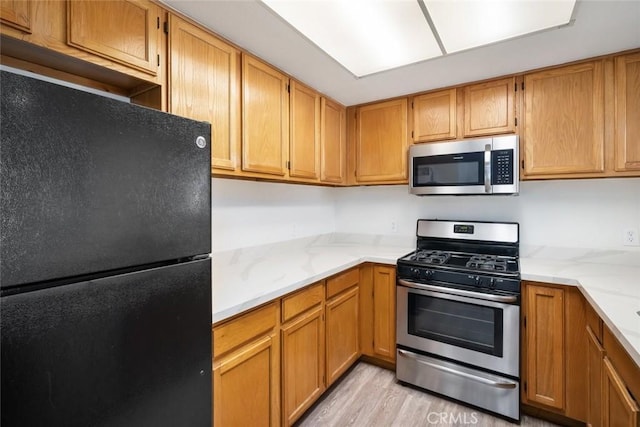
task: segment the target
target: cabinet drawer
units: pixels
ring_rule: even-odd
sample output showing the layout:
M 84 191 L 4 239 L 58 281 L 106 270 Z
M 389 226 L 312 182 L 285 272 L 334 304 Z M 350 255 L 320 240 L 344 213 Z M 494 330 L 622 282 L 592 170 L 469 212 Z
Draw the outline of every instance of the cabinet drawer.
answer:
M 255 310 L 224 324 L 214 327 L 213 332 L 213 354 L 214 358 L 219 356 L 273 329 L 276 325 L 276 303 L 274 302 L 262 308 Z
M 359 283 L 359 268 L 355 268 L 348 271 L 335 276 L 327 280 L 326 287 L 326 298 L 328 299 L 349 288 Z
M 282 302 L 282 323 L 302 313 L 312 307 L 320 304 L 323 299 L 323 282 L 319 282 L 315 284 L 283 299 Z

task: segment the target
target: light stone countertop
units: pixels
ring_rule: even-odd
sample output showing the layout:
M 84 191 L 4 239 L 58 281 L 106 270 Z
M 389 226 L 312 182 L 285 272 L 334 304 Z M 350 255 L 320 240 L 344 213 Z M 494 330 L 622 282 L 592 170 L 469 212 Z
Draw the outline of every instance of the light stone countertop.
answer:
M 362 235 L 335 233 L 252 247 L 213 253 L 213 322 L 216 323 L 357 265 L 367 262 L 395 265 L 397 259 L 415 249 L 415 238 L 394 236 Z M 605 251 L 584 249 L 520 246 L 520 266 L 522 279 L 550 283 L 578 286 L 587 299 L 638 365 L 640 366 L 640 278 L 640 251 Z

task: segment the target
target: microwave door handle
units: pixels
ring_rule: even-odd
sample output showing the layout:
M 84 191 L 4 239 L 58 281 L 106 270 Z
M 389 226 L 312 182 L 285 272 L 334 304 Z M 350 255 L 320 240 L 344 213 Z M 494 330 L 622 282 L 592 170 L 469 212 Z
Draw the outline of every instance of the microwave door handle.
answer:
M 491 152 L 492 148 L 491 144 L 485 144 L 484 161 L 484 179 L 485 193 L 492 193 L 491 178 Z

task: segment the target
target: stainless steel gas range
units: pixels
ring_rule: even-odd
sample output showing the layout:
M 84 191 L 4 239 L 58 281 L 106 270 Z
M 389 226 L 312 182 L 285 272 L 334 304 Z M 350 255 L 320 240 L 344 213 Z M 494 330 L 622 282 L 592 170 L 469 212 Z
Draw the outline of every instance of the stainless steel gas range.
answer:
M 500 223 L 432 220 L 417 220 L 417 250 L 397 260 L 397 379 L 500 415 L 515 421 L 520 421 L 520 373 L 519 369 L 520 319 L 519 225 L 515 223 Z

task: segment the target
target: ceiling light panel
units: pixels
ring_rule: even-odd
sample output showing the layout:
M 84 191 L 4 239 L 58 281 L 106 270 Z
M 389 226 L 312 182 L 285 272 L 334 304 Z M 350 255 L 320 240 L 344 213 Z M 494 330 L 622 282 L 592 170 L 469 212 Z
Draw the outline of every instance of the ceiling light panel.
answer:
M 262 0 L 265 4 L 320 48 L 354 74 L 359 77 L 440 56 L 442 53 L 417 1 L 413 0 Z
M 566 24 L 570 22 L 576 0 L 500 0 L 496 1 L 476 0 L 423 0 L 447 53 L 455 52 L 493 43 Z

